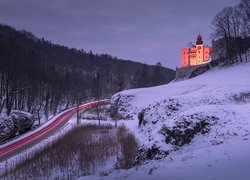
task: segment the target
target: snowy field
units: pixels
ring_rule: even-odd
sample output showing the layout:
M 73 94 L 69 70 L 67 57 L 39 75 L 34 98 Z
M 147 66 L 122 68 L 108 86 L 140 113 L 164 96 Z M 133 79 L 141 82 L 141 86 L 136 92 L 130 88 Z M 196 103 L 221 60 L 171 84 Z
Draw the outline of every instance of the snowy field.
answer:
M 123 170 L 117 170 L 108 176 L 104 177 L 97 176 L 83 177 L 82 179 L 94 178 L 99 179 L 177 179 L 216 179 L 221 180 L 225 179 L 246 180 L 250 179 L 250 101 L 250 62 L 246 62 L 228 67 L 219 67 L 195 78 L 188 80 L 179 82 L 175 82 L 162 86 L 124 91 L 113 96 L 111 102 L 118 107 L 118 113 L 126 119 L 124 122 L 137 137 L 141 146 L 141 153 L 138 157 L 138 162 L 143 164 L 127 171 Z M 138 113 L 140 117 L 138 121 Z

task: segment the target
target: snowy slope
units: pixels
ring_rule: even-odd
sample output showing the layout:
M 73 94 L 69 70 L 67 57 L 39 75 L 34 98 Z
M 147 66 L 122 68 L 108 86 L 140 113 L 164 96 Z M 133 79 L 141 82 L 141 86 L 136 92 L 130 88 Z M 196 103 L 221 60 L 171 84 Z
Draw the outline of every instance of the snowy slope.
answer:
M 140 153 L 137 158 L 137 163 L 140 164 L 150 159 L 156 159 L 182 156 L 186 154 L 201 154 L 217 150 L 215 149 L 226 149 L 233 153 L 236 161 L 245 160 L 242 164 L 250 162 L 250 158 L 245 148 L 249 149 L 250 141 L 250 62 L 246 62 L 228 67 L 219 67 L 195 78 L 180 82 L 175 82 L 162 86 L 124 91 L 113 96 L 111 101 L 114 106 L 118 108 L 118 113 L 128 120 L 131 128 L 136 134 L 141 145 Z M 206 165 L 207 158 L 197 157 L 196 160 L 189 160 L 190 163 L 184 164 L 179 168 L 186 168 L 201 162 Z M 219 153 L 218 158 L 223 160 L 223 153 Z M 241 153 L 240 159 L 237 159 L 237 152 Z M 220 163 L 224 167 L 223 163 L 229 163 L 224 161 Z M 214 157 L 216 153 L 208 155 Z M 231 149 L 236 145 L 240 147 Z M 216 156 L 213 160 L 218 161 Z M 144 171 L 141 175 L 145 175 Z M 169 162 L 166 158 L 167 164 Z M 237 166 L 232 167 L 237 168 Z
M 222 98 L 217 94 L 220 90 L 223 92 L 219 94 L 227 94 L 227 91 L 229 91 L 228 93 L 238 92 L 245 89 L 249 90 L 250 81 L 249 77 L 250 73 L 250 66 L 249 62 L 238 65 L 231 66 L 226 68 L 220 68 L 212 70 L 206 73 L 195 78 L 184 81 L 172 83 L 166 85 L 158 86 L 150 88 L 144 88 L 128 90 L 117 94 L 112 97 L 113 101 L 117 99 L 120 95 L 128 97 L 133 97 L 129 103 L 133 104 L 133 108 L 138 108 L 140 109 L 148 106 L 148 105 L 161 100 L 166 99 L 171 97 L 191 95 L 191 96 L 196 95 L 200 95 L 203 93 L 216 96 L 218 98 Z M 214 91 L 210 93 L 209 91 Z

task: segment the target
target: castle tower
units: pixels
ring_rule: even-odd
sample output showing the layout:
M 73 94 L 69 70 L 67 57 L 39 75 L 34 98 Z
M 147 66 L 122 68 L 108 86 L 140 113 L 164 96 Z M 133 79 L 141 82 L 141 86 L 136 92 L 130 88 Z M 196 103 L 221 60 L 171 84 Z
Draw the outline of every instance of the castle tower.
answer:
M 202 39 L 202 37 L 200 34 L 197 36 L 196 47 L 196 59 L 192 61 L 194 62 L 191 64 L 195 65 L 198 65 L 203 63 L 204 55 L 204 47 Z

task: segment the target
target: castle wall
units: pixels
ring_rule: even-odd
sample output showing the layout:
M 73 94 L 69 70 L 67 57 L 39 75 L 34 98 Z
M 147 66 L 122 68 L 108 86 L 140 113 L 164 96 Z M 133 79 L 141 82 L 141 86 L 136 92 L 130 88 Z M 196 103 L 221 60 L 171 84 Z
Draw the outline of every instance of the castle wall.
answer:
M 185 79 L 189 79 L 189 77 L 192 71 L 196 69 L 201 66 L 203 65 L 199 65 L 197 66 L 191 66 L 179 68 L 176 69 L 176 75 L 175 79 L 176 81 Z
M 185 67 L 190 66 L 189 55 L 189 50 L 190 52 L 189 48 L 183 48 L 182 51 L 182 56 L 181 67 Z

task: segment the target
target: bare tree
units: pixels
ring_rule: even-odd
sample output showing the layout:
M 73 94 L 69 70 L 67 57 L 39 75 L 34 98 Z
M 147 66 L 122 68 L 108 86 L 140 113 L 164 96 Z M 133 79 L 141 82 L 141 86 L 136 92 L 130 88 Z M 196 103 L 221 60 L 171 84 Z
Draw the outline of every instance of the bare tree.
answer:
M 243 25 L 242 28 L 243 28 L 242 31 L 242 35 L 246 37 L 246 36 L 250 36 L 250 1 L 248 0 L 241 0 L 240 4 L 238 6 L 239 10 L 242 20 Z
M 245 60 L 247 60 L 247 51 L 250 46 L 250 42 L 249 44 L 250 38 L 249 40 L 250 34 L 250 1 L 248 0 L 241 0 L 240 4 L 238 6 L 239 12 L 241 19 L 241 37 L 247 40 L 248 43 L 244 42 L 243 45 L 243 53 L 245 57 Z
M 92 92 L 93 92 L 93 96 L 96 100 L 100 100 L 101 96 L 101 82 L 99 73 L 98 72 L 95 76 L 93 83 Z M 95 105 L 95 109 L 97 116 L 99 126 L 100 124 L 100 105 L 98 103 Z
M 212 22 L 214 32 L 211 37 L 218 42 L 215 51 L 219 51 L 221 49 L 225 51 L 225 57 L 229 63 L 234 63 L 234 58 L 236 62 L 243 61 L 242 54 L 246 53 L 249 47 L 249 42 L 248 44 L 250 33 L 250 0 L 241 0 L 238 6 L 232 7 L 226 7 L 216 15 Z
M 226 57 L 226 59 L 232 60 L 231 45 L 232 41 L 231 28 L 231 17 L 233 9 L 232 7 L 226 7 L 220 12 L 216 15 L 212 22 L 213 27 L 214 29 L 214 33 L 212 34 L 213 38 L 218 39 L 216 40 L 223 39 L 224 41 L 224 43 L 222 44 L 225 46 L 220 48 L 224 48 Z

